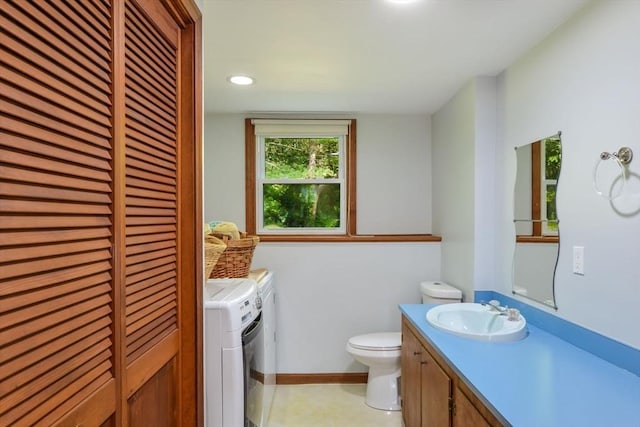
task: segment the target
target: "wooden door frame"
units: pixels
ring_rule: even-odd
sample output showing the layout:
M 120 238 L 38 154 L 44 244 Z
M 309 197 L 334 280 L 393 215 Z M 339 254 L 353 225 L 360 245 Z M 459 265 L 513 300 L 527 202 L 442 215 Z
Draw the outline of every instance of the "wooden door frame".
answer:
M 203 303 L 202 299 L 203 279 L 203 255 L 202 142 L 203 111 L 202 106 L 202 26 L 201 15 L 193 0 L 170 0 L 168 6 L 178 13 L 181 20 L 181 73 L 179 87 L 181 93 L 179 142 L 178 149 L 179 202 L 178 275 L 178 311 L 180 330 L 180 349 L 178 355 L 178 404 L 180 425 L 189 426 L 200 426 L 204 425 L 203 366 Z

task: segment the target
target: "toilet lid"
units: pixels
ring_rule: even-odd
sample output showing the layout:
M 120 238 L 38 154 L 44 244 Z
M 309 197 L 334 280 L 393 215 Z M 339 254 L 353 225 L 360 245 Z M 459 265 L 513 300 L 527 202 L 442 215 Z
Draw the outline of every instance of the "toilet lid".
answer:
M 365 350 L 399 350 L 401 347 L 401 332 L 390 332 L 388 333 L 375 333 L 356 336 L 349 339 L 349 343 L 352 347 Z

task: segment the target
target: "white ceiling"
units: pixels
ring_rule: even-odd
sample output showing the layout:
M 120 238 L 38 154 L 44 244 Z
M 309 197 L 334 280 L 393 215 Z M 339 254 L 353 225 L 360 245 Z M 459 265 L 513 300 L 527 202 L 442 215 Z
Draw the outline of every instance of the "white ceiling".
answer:
M 495 76 L 543 39 L 584 5 L 589 0 L 419 0 L 406 4 L 394 4 L 386 0 L 203 0 L 204 92 L 205 111 L 221 113 L 270 112 L 328 112 L 410 114 L 429 114 L 435 112 L 464 84 L 475 76 Z M 252 75 L 257 81 L 252 87 L 233 86 L 225 80 L 232 74 Z

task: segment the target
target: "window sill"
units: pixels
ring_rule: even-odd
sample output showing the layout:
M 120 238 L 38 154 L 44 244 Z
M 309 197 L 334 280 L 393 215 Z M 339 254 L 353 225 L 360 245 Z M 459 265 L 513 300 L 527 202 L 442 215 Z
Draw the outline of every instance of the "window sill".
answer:
M 373 235 L 265 235 L 258 235 L 261 242 L 439 242 L 443 239 L 439 236 L 435 236 L 430 234 L 395 234 Z
M 559 236 L 538 236 L 516 235 L 516 243 L 559 243 Z

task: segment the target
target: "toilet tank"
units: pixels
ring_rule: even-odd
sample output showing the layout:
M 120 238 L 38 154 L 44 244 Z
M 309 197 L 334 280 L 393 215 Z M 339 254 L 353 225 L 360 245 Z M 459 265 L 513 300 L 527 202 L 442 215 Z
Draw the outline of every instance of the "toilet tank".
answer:
M 433 304 L 456 303 L 461 302 L 462 298 L 462 292 L 458 289 L 446 283 L 437 281 L 425 281 L 420 283 L 423 304 Z

